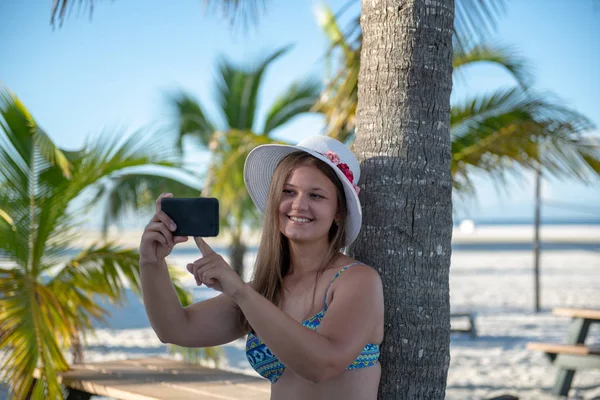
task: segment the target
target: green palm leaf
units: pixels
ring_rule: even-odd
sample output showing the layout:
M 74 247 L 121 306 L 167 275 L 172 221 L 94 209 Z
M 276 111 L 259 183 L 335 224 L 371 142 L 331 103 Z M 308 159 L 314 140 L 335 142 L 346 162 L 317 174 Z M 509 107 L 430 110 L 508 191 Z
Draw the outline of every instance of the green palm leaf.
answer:
M 506 12 L 507 0 L 494 0 L 485 2 L 477 0 L 456 0 L 455 5 L 454 32 L 453 38 L 455 42 L 454 47 L 463 51 L 471 46 L 471 43 L 480 43 L 488 38 L 495 30 L 498 17 Z
M 563 105 L 557 100 L 546 94 L 537 94 L 517 89 L 513 89 L 476 97 L 452 108 L 451 113 L 452 154 L 453 152 L 452 171 L 455 182 L 455 188 L 459 190 L 468 190 L 473 189 L 468 176 L 473 169 L 480 169 L 499 179 L 510 169 L 512 173 L 519 173 L 511 168 L 517 164 L 526 169 L 536 169 L 539 165 L 553 175 L 560 177 L 571 177 L 582 179 L 597 171 L 594 167 L 600 158 L 597 150 L 581 141 L 581 134 L 593 128 L 593 124 L 585 117 Z
M 209 144 L 212 135 L 215 130 L 214 126 L 206 117 L 203 107 L 188 94 L 184 92 L 181 92 L 176 95 L 170 96 L 170 103 L 172 103 L 176 112 L 178 123 L 177 131 L 178 135 L 177 144 L 180 150 L 182 147 L 183 138 L 187 135 L 191 135 L 197 139 L 203 147 L 207 148 Z
M 597 171 L 599 157 L 597 148 L 581 144 L 580 135 L 593 127 L 590 121 L 548 94 L 537 94 L 526 90 L 532 80 L 528 64 L 510 49 L 492 44 L 458 46 L 453 56 L 453 65 L 458 72 L 466 65 L 484 62 L 496 64 L 506 69 L 519 84 L 519 88 L 496 91 L 490 94 L 476 96 L 451 106 L 451 126 L 453 159 L 452 170 L 456 192 L 472 193 L 474 189 L 469 173 L 476 169 L 484 171 L 502 183 L 506 174 L 522 171 L 511 167 L 518 165 L 527 169 L 536 169 L 541 164 L 552 176 L 571 177 L 584 180 Z M 351 138 L 355 128 L 360 47 L 360 35 L 354 44 L 349 43 L 347 35 L 343 35 L 331 10 L 324 6 L 320 12 L 319 20 L 333 47 L 341 49 L 341 67 L 326 88 L 316 109 L 324 113 L 327 123 L 328 135 L 344 140 Z M 457 3 L 458 13 L 464 13 L 462 6 Z
M 185 101 L 180 101 L 192 117 L 187 129 L 180 130 L 180 132 L 202 131 L 201 149 L 210 151 L 210 158 L 201 196 L 213 196 L 220 199 L 221 225 L 225 234 L 229 234 L 232 239 L 232 253 L 238 254 L 243 253 L 242 229 L 247 226 L 255 227 L 260 219 L 245 188 L 243 177 L 243 165 L 248 152 L 258 145 L 276 142 L 269 137 L 275 129 L 281 128 L 296 116 L 309 111 L 318 97 L 318 84 L 312 81 L 304 81 L 296 82 L 280 95 L 266 116 L 264 129 L 257 131 L 255 124 L 258 112 L 258 98 L 269 66 L 287 51 L 287 47 L 277 50 L 250 66 L 237 66 L 222 58 L 218 65 L 219 75 L 217 86 L 217 99 L 224 124 L 219 130 L 212 124 L 214 130 L 209 134 L 204 111 L 202 107 L 188 95 Z M 243 265 L 231 265 L 238 272 L 242 271 Z M 238 244 L 237 252 L 233 251 Z M 175 104 L 180 109 L 184 108 Z
M 249 152 L 257 146 L 264 144 L 283 143 L 262 135 L 256 135 L 242 131 L 230 131 L 226 138 L 228 150 L 215 157 L 219 160 L 213 164 L 209 173 L 211 177 L 210 194 L 218 198 L 220 202 L 220 211 L 223 225 L 235 230 L 246 218 L 254 220 L 258 218 L 256 210 L 245 188 L 243 173 L 244 162 Z
M 341 49 L 343 55 L 340 60 L 342 64 L 337 73 L 331 79 L 314 108 L 315 111 L 323 113 L 327 123 L 327 135 L 335 138 L 340 141 L 345 142 L 352 137 L 355 125 L 356 107 L 358 100 L 358 75 L 360 68 L 360 54 L 361 44 L 360 40 L 353 44 L 349 42 L 337 23 L 334 13 L 328 6 L 322 4 L 317 8 L 318 22 L 329 39 L 331 47 L 328 53 L 328 58 L 334 58 L 336 48 Z
M 151 211 L 155 206 L 157 194 L 162 193 L 174 193 L 178 197 L 198 197 L 202 190 L 198 182 L 194 184 L 188 184 L 171 176 L 164 176 L 158 175 L 158 171 L 153 173 L 127 173 L 116 176 L 111 179 L 102 186 L 96 195 L 97 199 L 103 198 L 107 200 L 106 209 L 103 221 L 103 231 L 105 235 L 111 222 L 117 221 L 125 215 L 127 211 L 131 210 L 144 211 Z M 191 173 L 187 174 L 187 181 L 199 180 L 199 177 L 193 177 Z
M 512 49 L 489 43 L 475 45 L 466 51 L 459 49 L 455 50 L 453 56 L 453 69 L 455 74 L 459 72 L 462 67 L 479 63 L 490 63 L 501 67 L 508 71 L 515 80 L 524 88 L 530 87 L 533 79 L 533 75 L 527 62 Z
M 73 244 L 81 232 L 82 213 L 101 200 L 98 196 L 87 206 L 73 210 L 74 203 L 104 181 L 123 176 L 137 168 L 178 166 L 177 153 L 159 136 L 140 132 L 123 139 L 116 135 L 106 135 L 91 141 L 80 151 L 68 152 L 59 149 L 43 131 L 16 97 L 4 91 L 0 103 L 0 209 L 2 213 L 0 220 L 0 258 L 10 266 L 0 270 L 0 347 L 3 351 L 0 378 L 8 383 L 10 392 L 17 398 L 62 399 L 62 391 L 56 374 L 68 368 L 63 352 L 89 330 L 93 330 L 92 319 L 102 320 L 107 312 L 95 302 L 98 295 L 116 303 L 121 300 L 126 283 L 139 293 L 138 252 L 132 249 L 121 249 L 111 244 L 94 245 L 72 258 Z M 39 379 L 34 382 L 34 371 Z
M 266 0 L 205 0 L 204 3 L 208 10 L 230 20 L 231 24 L 241 23 L 244 27 L 250 23 L 257 21 L 260 13 L 265 8 Z M 57 25 L 62 26 L 66 17 L 73 9 L 78 4 L 78 11 L 87 10 L 91 19 L 93 13 L 95 4 L 94 0 L 54 0 L 52 4 L 50 24 L 53 26 Z
M 218 86 L 218 96 L 220 107 L 224 115 L 227 125 L 230 129 L 247 130 L 252 131 L 254 126 L 254 121 L 256 114 L 256 109 L 258 102 L 258 95 L 264 74 L 271 63 L 288 51 L 289 47 L 285 47 L 276 51 L 257 63 L 257 66 L 249 69 L 237 67 L 225 59 L 221 60 L 219 65 L 220 79 Z
M 309 112 L 314 106 L 319 98 L 321 88 L 321 84 L 316 81 L 303 81 L 293 83 L 275 102 L 268 113 L 263 132 L 264 135 L 268 135 L 274 130 L 283 125 L 293 118 L 303 113 Z

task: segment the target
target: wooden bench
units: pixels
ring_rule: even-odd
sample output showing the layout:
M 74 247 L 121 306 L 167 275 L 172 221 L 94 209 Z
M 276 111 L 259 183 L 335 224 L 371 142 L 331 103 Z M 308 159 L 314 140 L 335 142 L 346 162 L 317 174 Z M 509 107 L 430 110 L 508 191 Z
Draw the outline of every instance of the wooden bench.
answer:
M 580 368 L 584 365 L 588 368 L 600 368 L 600 346 L 571 345 L 548 343 L 536 343 L 532 342 L 527 344 L 527 350 L 542 351 L 546 353 L 552 362 L 558 365 L 569 367 Z M 577 357 L 582 357 L 582 362 L 570 362 L 565 363 L 566 360 L 577 360 Z M 572 356 L 562 361 L 557 359 L 560 357 L 564 356 Z
M 165 400 L 169 399 L 188 400 L 235 400 L 239 399 L 266 400 L 270 398 L 270 382 L 262 378 L 211 368 L 188 364 L 165 358 L 154 357 L 141 359 L 133 359 L 73 365 L 70 370 L 59 374 L 60 382 L 68 388 L 67 400 L 88 400 L 94 395 L 104 396 L 122 400 Z M 33 375 L 39 378 L 39 370 Z
M 474 339 L 477 335 L 477 332 L 475 322 L 475 313 L 451 313 L 451 319 L 466 319 L 467 323 L 467 328 L 461 328 L 451 327 L 451 333 L 465 333 L 470 334 Z
M 543 351 L 557 368 L 557 373 L 552 391 L 556 396 L 568 396 L 568 395 L 576 370 L 581 369 L 600 368 L 600 346 L 586 346 L 585 341 L 591 324 L 600 323 L 600 310 L 585 309 L 557 308 L 553 310 L 553 314 L 559 316 L 572 317 L 566 344 L 540 343 L 527 343 L 527 349 L 537 351 Z
M 587 309 L 569 308 L 556 308 L 552 310 L 552 314 L 558 316 L 562 316 L 576 318 L 581 318 L 591 320 L 595 320 L 600 319 L 600 310 Z

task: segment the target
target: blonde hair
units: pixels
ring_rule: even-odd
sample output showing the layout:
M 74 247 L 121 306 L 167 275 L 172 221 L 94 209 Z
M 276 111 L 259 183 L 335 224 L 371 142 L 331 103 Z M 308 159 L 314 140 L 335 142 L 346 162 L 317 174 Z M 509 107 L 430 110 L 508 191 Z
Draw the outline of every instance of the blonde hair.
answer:
M 271 183 L 265 211 L 263 229 L 260 243 L 257 254 L 252 285 L 255 290 L 274 304 L 279 305 L 284 278 L 290 270 L 290 255 L 288 239 L 280 232 L 279 223 L 279 208 L 285 183 L 295 169 L 301 166 L 312 166 L 325 174 L 333 183 L 336 189 L 338 213 L 339 217 L 338 222 L 332 224 L 328 234 L 329 245 L 316 275 L 315 283 L 342 248 L 345 241 L 346 218 L 348 210 L 343 185 L 333 169 L 326 163 L 305 152 L 298 151 L 290 154 L 283 158 L 275 169 Z M 244 315 L 240 311 L 240 322 L 245 332 L 250 331 L 250 326 Z M 312 298 L 316 294 L 316 283 Z

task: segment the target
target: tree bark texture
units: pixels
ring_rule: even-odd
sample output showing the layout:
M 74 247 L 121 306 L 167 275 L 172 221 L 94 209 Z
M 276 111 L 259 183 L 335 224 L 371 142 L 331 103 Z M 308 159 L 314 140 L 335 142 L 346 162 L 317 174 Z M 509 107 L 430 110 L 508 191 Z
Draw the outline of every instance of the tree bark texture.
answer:
M 450 326 L 449 281 L 452 227 L 452 201 L 450 121 L 450 96 L 452 85 L 452 30 L 454 15 L 454 0 L 362 0 L 362 21 L 363 41 L 358 89 L 357 128 L 354 149 L 361 164 L 362 174 L 360 180 L 363 221 L 361 234 L 350 250 L 351 255 L 377 269 L 383 280 L 385 300 L 385 338 L 381 350 L 382 375 L 379 398 L 387 400 L 410 399 L 444 399 L 449 364 Z

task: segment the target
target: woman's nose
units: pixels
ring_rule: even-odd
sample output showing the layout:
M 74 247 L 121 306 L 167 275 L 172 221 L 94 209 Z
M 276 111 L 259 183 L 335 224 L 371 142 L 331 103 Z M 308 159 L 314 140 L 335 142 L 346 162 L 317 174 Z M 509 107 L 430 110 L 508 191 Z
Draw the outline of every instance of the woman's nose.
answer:
M 297 210 L 306 210 L 308 207 L 308 203 L 303 195 L 297 195 L 293 202 L 292 207 L 292 209 Z

